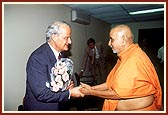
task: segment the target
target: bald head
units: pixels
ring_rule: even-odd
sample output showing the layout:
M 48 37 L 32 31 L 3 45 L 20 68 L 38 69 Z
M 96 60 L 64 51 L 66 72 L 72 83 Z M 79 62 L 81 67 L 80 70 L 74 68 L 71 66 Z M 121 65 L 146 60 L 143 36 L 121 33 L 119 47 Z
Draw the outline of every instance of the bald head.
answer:
M 133 43 L 133 35 L 131 29 L 126 25 L 120 25 L 113 27 L 110 32 L 110 39 L 108 44 L 112 49 L 114 53 L 119 53 L 126 49 L 128 47 Z
M 110 34 L 116 34 L 114 35 L 119 36 L 122 37 L 120 38 L 125 37 L 125 41 L 126 39 L 128 43 L 132 43 L 133 41 L 133 35 L 131 30 L 129 26 L 125 25 L 119 25 L 115 26 L 115 27 L 111 29 Z

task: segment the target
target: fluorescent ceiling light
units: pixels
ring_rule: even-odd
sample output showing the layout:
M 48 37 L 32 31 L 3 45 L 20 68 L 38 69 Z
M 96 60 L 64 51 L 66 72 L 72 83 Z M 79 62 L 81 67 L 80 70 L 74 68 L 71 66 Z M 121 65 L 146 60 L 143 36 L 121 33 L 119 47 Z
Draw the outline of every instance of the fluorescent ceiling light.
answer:
M 164 11 L 164 8 L 160 8 L 156 9 L 144 10 L 132 12 L 128 13 L 131 15 L 143 14 L 148 13 L 152 13 L 157 12 Z

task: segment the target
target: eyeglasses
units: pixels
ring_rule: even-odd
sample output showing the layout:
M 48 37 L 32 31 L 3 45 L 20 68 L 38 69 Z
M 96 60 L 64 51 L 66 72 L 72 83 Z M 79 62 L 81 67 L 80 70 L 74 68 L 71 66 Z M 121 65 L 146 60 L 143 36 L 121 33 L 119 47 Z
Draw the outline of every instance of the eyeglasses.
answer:
M 67 40 L 72 38 L 69 36 L 65 37 L 62 38 L 67 41 L 69 41 Z
M 71 39 L 71 36 L 67 36 L 64 34 L 59 34 L 57 35 L 62 37 L 60 38 L 62 38 L 66 41 L 68 41 L 68 39 Z M 54 34 L 56 34 L 55 32 Z

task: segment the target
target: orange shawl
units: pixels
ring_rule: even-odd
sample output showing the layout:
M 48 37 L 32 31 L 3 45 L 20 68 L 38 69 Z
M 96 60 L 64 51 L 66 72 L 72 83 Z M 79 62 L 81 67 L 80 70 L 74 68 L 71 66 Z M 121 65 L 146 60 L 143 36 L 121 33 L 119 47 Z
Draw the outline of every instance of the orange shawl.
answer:
M 128 49 L 125 50 L 118 55 L 119 58 L 115 66 L 109 74 L 106 81 L 107 85 L 109 89 L 113 89 L 121 98 L 133 98 L 150 95 L 150 94 L 154 94 L 155 99 L 153 105 L 155 106 L 149 109 L 152 110 L 159 110 L 162 106 L 162 93 L 160 83 L 156 72 L 154 67 L 152 63 L 148 57 L 141 49 L 137 44 L 131 44 Z M 118 102 L 118 100 L 115 100 L 105 99 L 104 104 L 102 110 L 105 111 L 109 111 L 109 110 L 113 111 L 116 109 Z

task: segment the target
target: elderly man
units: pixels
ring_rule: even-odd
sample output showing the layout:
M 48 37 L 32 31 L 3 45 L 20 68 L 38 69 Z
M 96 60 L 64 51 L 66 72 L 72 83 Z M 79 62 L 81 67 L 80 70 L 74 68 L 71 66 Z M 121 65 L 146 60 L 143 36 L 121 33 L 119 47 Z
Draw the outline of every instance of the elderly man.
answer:
M 79 97 L 83 95 L 79 92 L 79 87 L 77 87 L 73 88 L 73 84 L 69 85 L 68 89 L 63 91 L 59 90 L 56 90 L 58 85 L 61 86 L 61 80 L 54 78 L 58 81 L 57 85 L 51 78 L 51 76 L 53 72 L 53 67 L 55 66 L 56 62 L 60 62 L 59 55 L 62 51 L 67 51 L 69 48 L 70 43 L 71 45 L 71 26 L 64 22 L 60 22 L 56 21 L 47 28 L 46 35 L 46 43 L 43 44 L 32 53 L 28 60 L 26 70 L 27 74 L 26 89 L 26 93 L 25 95 L 23 105 L 24 103 L 24 110 L 29 111 L 53 111 L 62 110 L 62 102 L 68 101 L 71 97 Z
M 133 35 L 131 29 L 126 25 L 118 25 L 111 29 L 110 34 L 110 39 L 108 44 L 112 49 L 114 54 L 116 52 L 119 58 L 116 64 L 109 74 L 107 78 L 105 83 L 99 85 L 93 86 L 92 87 L 86 84 L 81 83 L 81 87 L 83 87 L 79 90 L 85 95 L 92 95 L 100 97 L 105 98 L 104 104 L 102 110 L 105 111 L 136 111 L 140 110 L 145 111 L 154 111 L 161 110 L 162 106 L 162 93 L 158 77 L 154 67 L 152 63 L 148 57 L 145 53 L 138 45 L 133 43 Z

